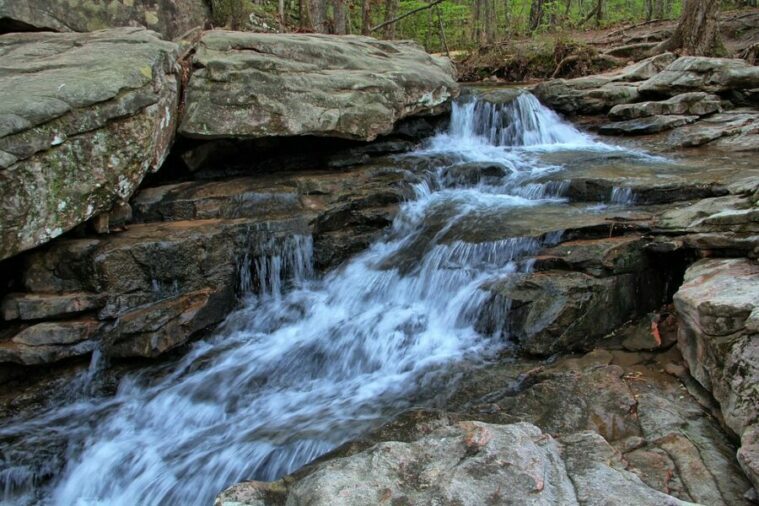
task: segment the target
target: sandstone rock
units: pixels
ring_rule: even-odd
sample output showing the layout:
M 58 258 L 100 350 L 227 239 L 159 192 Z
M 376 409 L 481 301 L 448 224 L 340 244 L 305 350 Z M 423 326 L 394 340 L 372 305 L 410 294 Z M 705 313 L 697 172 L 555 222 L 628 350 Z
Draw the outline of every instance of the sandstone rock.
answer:
M 711 93 L 717 93 L 735 89 L 749 89 L 759 87 L 759 67 L 748 64 L 745 60 L 739 59 L 699 57 L 686 56 L 678 59 L 666 67 L 663 71 L 641 84 L 640 89 L 641 94 L 674 95 L 686 92 L 699 91 Z
M 104 297 L 100 294 L 81 292 L 73 292 L 61 294 L 43 294 L 13 293 L 5 297 L 2 302 L 2 315 L 5 320 L 32 320 L 52 318 L 74 314 L 98 308 L 102 305 Z
M 749 485 L 734 457 L 735 448 L 697 396 L 684 389 L 680 380 L 665 373 L 662 369 L 681 366 L 682 360 L 675 347 L 665 352 L 643 353 L 597 350 L 582 356 L 560 358 L 555 363 L 506 361 L 486 367 L 470 374 L 461 383 L 446 409 L 446 413 L 457 413 L 457 417 L 474 418 L 491 423 L 530 422 L 565 443 L 588 429 L 599 444 L 586 449 L 590 454 L 603 449 L 608 461 L 620 462 L 606 442 L 623 454 L 623 467 L 636 474 L 650 487 L 683 500 L 706 504 L 748 504 L 742 496 Z M 625 500 L 610 493 L 605 500 Z M 392 431 L 383 438 L 398 437 Z M 421 425 L 418 430 L 424 430 L 428 425 Z
M 705 232 L 726 232 L 759 233 L 759 213 L 752 204 L 749 197 L 737 195 L 730 195 L 726 196 L 703 199 L 686 206 L 678 207 L 664 212 L 656 218 L 655 224 L 657 228 L 669 231 L 677 231 L 682 233 Z
M 621 69 L 602 74 L 571 79 L 557 79 L 543 82 L 536 86 L 532 91 L 543 103 L 563 113 L 572 115 L 579 114 L 587 115 L 604 113 L 613 107 L 623 104 L 629 104 L 637 101 L 639 97 L 638 88 L 639 82 L 651 78 L 676 59 L 671 53 L 664 53 L 641 61 Z
M 599 129 L 599 133 L 603 135 L 643 135 L 656 133 L 675 128 L 692 123 L 698 120 L 698 116 L 662 115 L 654 116 L 609 123 L 602 125 Z
M 639 96 L 637 84 L 613 81 L 609 78 L 601 78 L 593 76 L 568 80 L 559 79 L 542 82 L 532 91 L 544 104 L 560 112 L 571 115 L 580 114 L 588 115 L 604 113 L 616 105 L 636 102 Z
M 43 250 L 30 255 L 24 277 L 26 287 L 34 292 L 64 291 L 58 297 L 63 302 L 75 297 L 74 289 L 98 293 L 98 305 L 87 309 L 96 314 L 103 327 L 99 340 L 105 353 L 117 357 L 153 357 L 187 342 L 203 329 L 222 320 L 235 307 L 241 276 L 252 267 L 249 263 L 252 258 L 261 260 L 291 253 L 296 246 L 294 236 L 310 234 L 305 217 L 270 218 L 266 219 L 201 220 L 131 225 L 128 230 L 99 240 L 86 239 L 55 242 Z M 37 312 L 54 311 L 56 306 L 44 306 L 45 298 L 31 293 L 20 298 L 40 301 Z M 64 355 L 60 354 L 47 356 L 53 362 Z
M 702 119 L 695 124 L 679 128 L 672 132 L 666 141 L 674 147 L 692 147 L 699 146 L 709 143 L 709 147 L 732 151 L 752 151 L 759 150 L 759 113 L 755 109 L 739 108 L 712 115 Z
M 208 288 L 175 296 L 141 307 L 123 313 L 105 338 L 109 355 L 120 357 L 155 357 L 163 353 L 187 342 L 190 337 L 218 322 L 230 309 L 230 301 L 234 296 L 232 287 L 221 287 L 215 292 Z
M 500 331 L 514 341 L 518 350 L 525 353 L 537 355 L 550 355 L 554 353 L 587 349 L 625 322 L 650 310 L 663 301 L 659 300 L 663 292 L 660 284 L 664 281 L 648 268 L 636 273 L 624 273 L 595 277 L 581 272 L 554 270 L 512 275 L 485 287 L 492 295 L 484 307 L 477 326 L 484 331 Z M 645 261 L 629 259 L 621 263 L 640 264 Z M 641 254 L 628 252 L 627 255 Z
M 677 499 L 649 488 L 632 473 L 625 469 L 617 453 L 599 436 L 589 432 L 579 433 L 556 440 L 529 424 L 494 425 L 478 422 L 460 422 L 453 425 L 441 427 L 413 442 L 385 442 L 357 454 L 320 463 L 295 478 L 268 484 L 252 482 L 237 485 L 222 493 L 214 503 L 218 506 L 279 504 L 283 503 L 323 505 L 358 505 L 391 502 L 395 504 L 507 504 L 609 504 L 610 498 L 618 497 L 619 504 L 685 504 Z
M 254 138 L 274 136 L 313 135 L 373 141 L 378 135 L 390 133 L 398 120 L 408 116 L 440 112 L 458 92 L 452 65 L 448 60 L 431 56 L 413 43 L 380 41 L 359 36 L 287 35 L 214 31 L 204 34 L 193 62 L 197 68 L 190 79 L 180 133 L 193 138 Z
M 90 2 L 73 5 L 65 0 L 4 0 L 0 7 L 0 25 L 5 31 L 50 30 L 62 32 L 88 32 L 112 27 L 143 26 L 160 33 L 169 39 L 173 39 L 196 27 L 203 27 L 210 17 L 209 5 L 202 0 L 117 0 L 110 2 Z
M 726 425 L 740 436 L 745 435 L 746 447 L 741 449 L 741 462 L 755 486 L 759 483 L 755 427 L 759 420 L 759 323 L 759 267 L 755 261 L 744 259 L 699 260 L 686 271 L 684 282 L 674 299 L 681 320 L 678 344 L 694 378 L 711 392 L 720 405 Z
M 613 119 L 624 120 L 661 115 L 670 115 L 703 116 L 722 111 L 721 100 L 718 96 L 700 92 L 693 92 L 677 95 L 667 100 L 657 102 L 653 101 L 614 106 L 609 112 L 609 117 Z
M 0 259 L 41 244 L 102 212 L 109 210 L 114 203 L 127 200 L 147 172 L 158 168 L 167 154 L 173 135 L 178 86 L 175 71 L 176 45 L 159 40 L 153 33 L 140 29 L 126 28 L 83 34 L 60 34 L 44 33 L 10 34 L 0 37 L 0 210 Z
M 36 365 L 54 362 L 68 358 L 89 354 L 95 349 L 101 323 L 91 317 L 78 320 L 70 320 L 58 322 L 43 322 L 24 328 L 9 340 L 0 340 L 0 363 L 11 362 L 26 365 Z

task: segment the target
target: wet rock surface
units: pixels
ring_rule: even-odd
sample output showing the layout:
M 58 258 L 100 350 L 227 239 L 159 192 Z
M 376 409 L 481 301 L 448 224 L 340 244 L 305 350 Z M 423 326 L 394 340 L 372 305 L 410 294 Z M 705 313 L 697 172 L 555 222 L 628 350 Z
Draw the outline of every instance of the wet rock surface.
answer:
M 1 72 L 0 79 L 0 245 L 0 258 L 6 258 L 46 242 L 131 196 L 147 173 L 158 169 L 166 157 L 173 139 L 178 92 L 175 64 L 177 45 L 157 39 L 157 35 L 144 29 L 127 28 L 86 34 L 58 34 L 46 33 L 8 34 L 0 37 Z
M 178 131 L 187 137 L 205 139 L 312 135 L 373 141 L 378 135 L 390 133 L 395 122 L 407 116 L 438 113 L 445 109 L 450 98 L 458 94 L 453 67 L 448 60 L 431 56 L 411 42 L 387 42 L 359 36 L 332 37 L 321 35 L 283 35 L 214 31 L 206 34 L 200 41 L 193 61 L 195 68 L 189 83 L 184 114 Z
M 685 279 L 674 299 L 681 321 L 678 344 L 693 376 L 701 385 L 712 393 L 719 404 L 726 425 L 742 438 L 742 446 L 738 453 L 739 461 L 755 486 L 759 483 L 759 456 L 757 452 L 756 437 L 759 412 L 759 348 L 757 344 L 759 336 L 759 308 L 759 266 L 755 260 L 744 259 L 700 260 L 685 272 Z
M 658 149 L 669 150 L 706 145 L 727 152 L 759 150 L 758 110 L 750 95 L 759 83 L 759 67 L 738 59 L 697 57 L 679 57 L 660 55 L 615 72 L 569 80 L 553 80 L 542 83 L 535 88 L 536 95 L 545 103 L 568 115 L 599 115 L 607 113 L 612 121 L 598 125 L 598 132 L 605 135 L 628 136 L 646 136 L 646 148 L 658 145 Z M 650 70 L 640 74 L 641 68 Z
M 750 485 L 737 468 L 733 447 L 705 406 L 699 403 L 700 391 L 691 394 L 677 375 L 688 381 L 681 358 L 675 349 L 648 353 L 598 350 L 583 356 L 563 358 L 552 364 L 535 361 L 506 362 L 468 373 L 444 410 L 410 411 L 358 441 L 344 446 L 301 471 L 274 483 L 250 482 L 238 484 L 219 495 L 215 504 L 266 505 L 298 500 L 363 504 L 377 497 L 411 502 L 478 503 L 595 504 L 623 497 L 624 504 L 749 504 L 742 496 Z

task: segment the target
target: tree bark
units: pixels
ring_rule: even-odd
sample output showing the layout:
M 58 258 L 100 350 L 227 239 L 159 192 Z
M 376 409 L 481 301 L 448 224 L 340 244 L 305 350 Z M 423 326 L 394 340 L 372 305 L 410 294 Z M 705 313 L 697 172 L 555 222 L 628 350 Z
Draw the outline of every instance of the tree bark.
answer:
M 497 17 L 495 0 L 484 0 L 485 4 L 485 33 L 486 43 L 490 45 L 494 44 L 496 39 L 496 27 Z
M 398 0 L 385 0 L 385 22 L 389 21 L 393 19 L 397 16 Z M 385 27 L 384 32 L 384 37 L 391 40 L 396 37 L 396 23 L 390 23 Z
M 346 17 L 345 0 L 332 0 L 333 8 L 333 17 L 334 25 L 333 30 L 335 34 L 342 35 L 346 33 L 347 18 Z
M 361 33 L 364 35 L 369 35 L 371 31 L 371 0 L 362 0 L 362 25 Z
M 686 54 L 694 56 L 712 56 L 717 52 L 720 46 L 718 24 L 719 0 L 685 0 L 681 17 L 677 27 L 671 37 L 654 48 L 654 53 L 679 50 Z
M 535 31 L 541 25 L 543 16 L 543 0 L 532 0 L 530 9 L 529 18 L 529 27 L 530 31 Z

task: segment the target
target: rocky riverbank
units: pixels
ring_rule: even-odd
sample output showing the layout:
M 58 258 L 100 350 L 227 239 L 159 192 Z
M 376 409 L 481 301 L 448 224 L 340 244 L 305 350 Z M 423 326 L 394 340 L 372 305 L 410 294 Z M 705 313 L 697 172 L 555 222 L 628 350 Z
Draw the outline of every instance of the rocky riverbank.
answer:
M 443 145 L 452 101 L 460 93 L 449 61 L 428 55 L 413 44 L 350 36 L 278 35 L 209 31 L 188 51 L 141 28 L 122 28 L 90 33 L 13 33 L 0 36 L 0 220 L 2 288 L 0 343 L 3 413 L 7 420 L 34 416 L 71 373 L 104 356 L 114 375 L 142 366 L 127 360 L 167 358 L 212 331 L 249 296 L 282 295 L 282 286 L 312 253 L 315 269 L 348 283 L 351 258 L 390 234 L 417 227 L 392 243 L 398 251 L 371 264 L 379 283 L 361 296 L 384 292 L 387 275 L 419 277 L 408 289 L 423 292 L 426 272 L 442 291 L 464 281 L 445 281 L 451 273 L 489 272 L 456 323 L 498 341 L 500 354 L 483 362 L 466 355 L 439 376 L 419 377 L 420 406 L 299 471 L 273 482 L 245 482 L 220 494 L 217 504 L 509 503 L 592 504 L 610 502 L 646 504 L 742 504 L 755 500 L 759 476 L 757 356 L 759 281 L 759 168 L 756 164 L 759 68 L 734 60 L 658 56 L 612 74 L 542 83 L 533 91 L 543 102 L 564 113 L 593 115 L 580 121 L 603 134 L 642 134 L 633 141 L 609 136 L 622 145 L 649 146 L 668 157 L 602 147 L 583 135 L 581 148 L 565 145 L 580 134 L 540 107 L 533 96 L 519 89 L 469 89 L 457 107 L 470 123 L 450 125 L 447 142 L 485 138 L 493 148 L 525 147 L 512 158 L 486 160 L 425 142 L 434 133 Z M 430 321 L 421 317 L 388 327 L 366 320 L 407 346 Z M 58 456 L 31 474 L 30 484 L 54 479 L 65 465 Z M 293 352 L 319 372 L 332 352 L 305 347 Z M 445 196 L 416 215 L 410 209 L 397 221 L 403 203 L 437 193 Z M 266 324 L 274 329 L 310 311 L 299 302 Z M 19 435 L 0 435 L 14 452 L 19 450 Z M 245 388 L 265 388 L 267 370 Z M 224 408 L 233 412 L 240 401 L 228 398 Z M 193 391 L 192 402 L 214 395 Z M 23 481 L 8 479 L 9 494 Z M 355 364 L 372 363 L 356 351 Z M 446 388 L 429 399 L 437 381 Z M 214 360 L 204 355 L 193 368 Z

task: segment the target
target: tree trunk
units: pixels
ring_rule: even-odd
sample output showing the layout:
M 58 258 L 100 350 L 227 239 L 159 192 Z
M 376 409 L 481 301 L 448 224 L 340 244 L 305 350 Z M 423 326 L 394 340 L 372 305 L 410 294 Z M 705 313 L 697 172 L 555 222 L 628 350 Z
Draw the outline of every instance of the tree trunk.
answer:
M 530 31 L 534 31 L 541 25 L 543 16 L 543 0 L 532 0 L 530 9 L 529 18 L 529 27 Z
M 311 18 L 310 11 L 310 0 L 299 0 L 299 18 L 300 28 L 306 30 L 311 30 L 312 28 Z
M 362 25 L 361 33 L 364 35 L 369 35 L 371 30 L 371 4 L 370 0 L 362 0 Z
M 385 22 L 389 21 L 393 19 L 397 16 L 398 0 L 385 0 Z M 390 23 L 385 27 L 384 32 L 384 37 L 391 40 L 396 37 L 396 23 Z
M 483 0 L 474 0 L 473 4 L 473 17 L 472 38 L 477 46 L 482 46 L 482 4 Z
M 311 27 L 315 32 L 322 33 L 327 33 L 326 4 L 326 0 L 309 0 L 310 5 L 309 7 Z
M 712 56 L 717 52 L 720 46 L 718 24 L 719 0 L 685 0 L 680 20 L 672 36 L 654 49 L 654 53 L 666 51 L 682 50 L 684 54 L 695 56 Z
M 491 45 L 495 43 L 496 37 L 496 29 L 497 17 L 495 0 L 485 0 L 485 35 L 487 44 Z
M 342 35 L 346 33 L 347 18 L 346 17 L 345 0 L 332 0 L 333 6 L 334 30 L 334 34 Z

